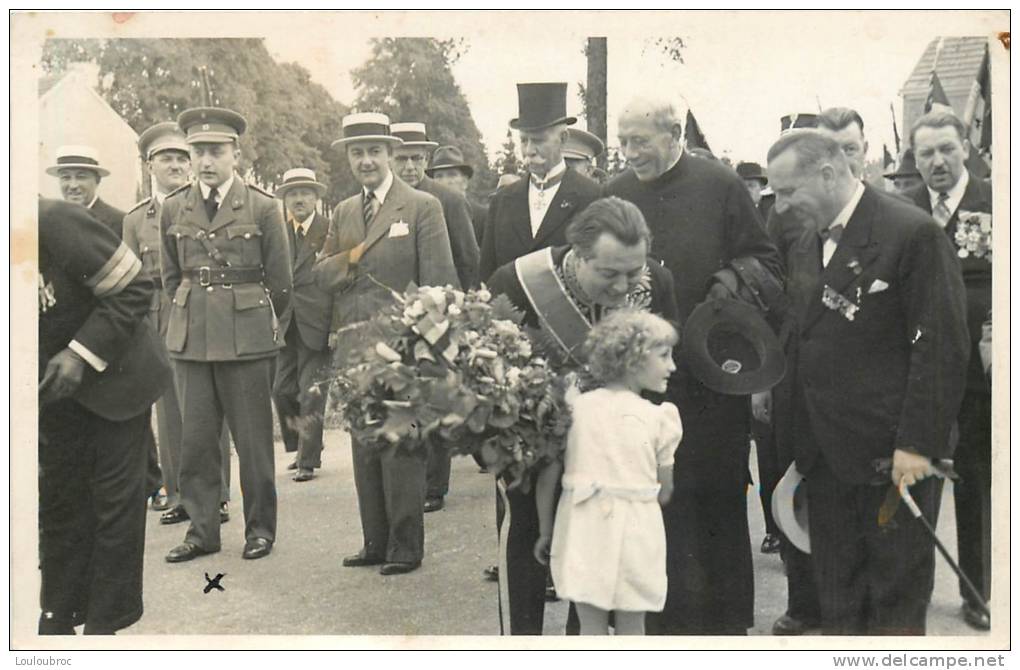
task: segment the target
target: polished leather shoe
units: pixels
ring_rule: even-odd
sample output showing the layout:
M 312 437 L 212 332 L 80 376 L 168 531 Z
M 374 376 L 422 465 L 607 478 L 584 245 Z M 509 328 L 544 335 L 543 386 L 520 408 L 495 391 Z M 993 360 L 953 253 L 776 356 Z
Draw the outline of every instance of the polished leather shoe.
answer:
M 298 468 L 297 473 L 292 479 L 297 482 L 302 482 L 311 480 L 315 478 L 314 470 L 310 468 Z
M 161 525 L 169 525 L 183 522 L 189 520 L 189 516 L 188 514 L 182 505 L 178 505 L 161 514 L 159 521 Z
M 150 509 L 154 511 L 164 511 L 169 508 L 168 499 L 166 495 L 160 491 L 156 491 L 151 497 Z
M 220 523 L 225 523 L 230 520 L 230 516 L 227 502 L 222 502 L 219 509 Z
M 985 631 L 990 630 L 990 617 L 973 604 L 966 602 L 961 607 L 964 620 L 968 625 L 975 629 Z
M 778 636 L 797 636 L 802 635 L 812 628 L 817 628 L 818 624 L 809 623 L 795 618 L 785 613 L 775 621 L 772 628 L 772 634 Z
M 206 550 L 190 542 L 184 542 L 175 547 L 166 555 L 165 560 L 172 563 L 189 561 L 206 554 L 215 553 Z
M 384 559 L 364 555 L 362 552 L 354 555 L 346 557 L 342 560 L 342 565 L 345 567 L 359 567 L 380 565 L 385 563 Z
M 439 497 L 437 498 L 426 498 L 424 505 L 424 512 L 427 513 L 442 510 L 444 506 L 444 497 Z
M 386 562 L 380 569 L 380 574 L 385 576 L 390 575 L 405 574 L 413 571 L 419 568 L 421 564 L 419 560 L 419 562 L 408 563 L 404 562 Z
M 779 536 L 772 534 L 766 534 L 761 544 L 760 551 L 763 554 L 772 554 L 780 552 L 781 542 Z
M 287 471 L 288 470 L 297 470 L 298 468 L 297 461 L 295 460 L 286 466 Z
M 53 612 L 46 611 L 40 614 L 38 626 L 38 635 L 77 635 L 71 618 L 59 616 Z
M 488 567 L 483 570 L 483 574 L 486 581 L 497 582 L 499 578 L 499 568 L 496 564 Z
M 255 538 L 246 542 L 242 555 L 242 559 L 256 559 L 264 557 L 270 554 L 272 550 L 273 542 L 264 538 Z

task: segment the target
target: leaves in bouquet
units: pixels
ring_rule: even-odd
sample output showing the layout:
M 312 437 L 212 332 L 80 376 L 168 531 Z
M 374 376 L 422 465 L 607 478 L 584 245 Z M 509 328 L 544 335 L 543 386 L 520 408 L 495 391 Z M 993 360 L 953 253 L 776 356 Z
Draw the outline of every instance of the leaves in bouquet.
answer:
M 504 294 L 499 294 L 492 299 L 490 303 L 492 309 L 491 314 L 493 319 L 509 320 L 518 325 L 522 324 L 525 317 L 525 313 L 514 305 L 510 299 Z

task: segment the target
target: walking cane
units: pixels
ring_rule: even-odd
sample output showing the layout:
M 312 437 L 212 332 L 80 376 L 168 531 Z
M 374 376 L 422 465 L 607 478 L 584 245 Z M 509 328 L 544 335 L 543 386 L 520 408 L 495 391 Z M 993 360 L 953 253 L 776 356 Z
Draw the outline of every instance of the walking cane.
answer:
M 985 601 L 971 581 L 963 572 L 937 537 L 935 530 L 927 520 L 911 495 L 905 482 L 901 479 L 898 488 L 900 496 L 914 517 L 920 520 L 934 542 L 939 551 L 953 570 L 965 585 L 975 604 L 990 620 L 990 611 Z

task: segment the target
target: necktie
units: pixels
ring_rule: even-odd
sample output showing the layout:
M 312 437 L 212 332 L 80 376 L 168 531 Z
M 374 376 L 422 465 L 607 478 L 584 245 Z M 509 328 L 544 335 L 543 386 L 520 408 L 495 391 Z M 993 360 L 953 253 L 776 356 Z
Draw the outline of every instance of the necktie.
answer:
M 363 216 L 366 227 L 371 223 L 375 213 L 375 207 L 374 207 L 376 200 L 373 191 L 368 191 L 363 198 Z
M 938 200 L 933 210 L 933 216 L 938 223 L 944 228 L 947 224 L 952 215 L 948 207 L 947 201 L 949 197 L 947 193 L 943 192 L 938 194 Z
M 819 234 L 824 242 L 827 240 L 831 240 L 834 244 L 838 245 L 844 230 L 845 226 L 841 224 L 837 224 L 823 230 Z
M 218 209 L 218 204 L 217 200 L 218 192 L 216 186 L 210 189 L 208 198 L 204 202 L 208 220 L 212 222 Z

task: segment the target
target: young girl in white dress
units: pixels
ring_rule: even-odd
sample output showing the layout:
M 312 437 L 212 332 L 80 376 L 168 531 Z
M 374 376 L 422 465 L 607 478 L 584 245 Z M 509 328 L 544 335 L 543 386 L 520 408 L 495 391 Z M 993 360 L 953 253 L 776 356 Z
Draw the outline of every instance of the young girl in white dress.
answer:
M 557 464 L 545 469 L 536 488 L 541 535 L 534 548 L 535 558 L 545 565 L 548 557 L 557 594 L 576 603 L 582 634 L 608 634 L 609 612 L 614 612 L 615 634 L 644 634 L 645 611 L 662 611 L 667 593 L 665 532 L 660 507 L 672 497 L 674 453 L 682 437 L 682 424 L 675 404 L 656 405 L 639 396 L 642 391 L 664 392 L 670 374 L 676 369 L 671 353 L 678 334 L 668 322 L 646 311 L 623 309 L 610 314 L 592 329 L 587 340 L 589 370 L 604 386 L 577 396 L 572 402 L 573 421 L 567 440 L 560 496 L 553 523 L 556 478 L 561 468 Z

